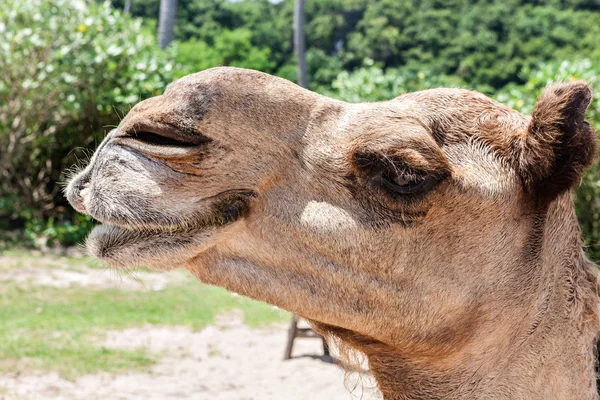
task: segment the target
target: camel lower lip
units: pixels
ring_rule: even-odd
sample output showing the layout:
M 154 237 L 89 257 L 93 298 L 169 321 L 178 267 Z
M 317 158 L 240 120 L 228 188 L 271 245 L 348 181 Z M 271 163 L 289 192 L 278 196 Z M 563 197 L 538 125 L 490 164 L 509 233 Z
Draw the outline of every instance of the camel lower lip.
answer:
M 121 245 L 133 242 L 144 241 L 154 238 L 167 239 L 185 237 L 191 235 L 195 232 L 200 232 L 208 228 L 202 228 L 198 227 L 194 228 L 188 227 L 164 227 L 142 228 L 130 226 L 126 227 L 108 224 L 100 224 L 93 229 L 86 240 L 100 240 L 106 243 L 107 246 L 112 247 L 115 245 Z
M 162 269 L 180 265 L 187 261 L 187 257 L 201 251 L 216 231 L 216 227 L 178 230 L 148 230 L 126 229 L 121 227 L 109 225 L 98 225 L 92 231 L 86 241 L 86 249 L 89 255 L 112 267 L 129 267 L 144 266 Z
M 150 238 L 154 232 L 148 230 L 144 231 L 135 229 L 129 229 L 118 226 L 106 224 L 100 224 L 93 229 L 86 240 L 86 246 L 90 249 L 90 243 L 98 244 L 101 248 L 99 252 L 94 251 L 92 255 L 103 259 L 107 252 L 116 247 L 122 246 L 133 241 L 146 240 Z M 161 232 L 157 230 L 155 234 L 159 234 Z
M 107 223 L 102 222 L 94 228 L 92 232 L 98 229 L 100 233 L 114 233 L 121 232 L 124 234 L 129 233 L 138 236 L 152 236 L 167 233 L 174 234 L 180 232 L 196 231 L 206 228 L 202 226 L 176 226 L 178 225 L 170 226 L 153 225 L 149 226 L 140 226 L 119 224 Z

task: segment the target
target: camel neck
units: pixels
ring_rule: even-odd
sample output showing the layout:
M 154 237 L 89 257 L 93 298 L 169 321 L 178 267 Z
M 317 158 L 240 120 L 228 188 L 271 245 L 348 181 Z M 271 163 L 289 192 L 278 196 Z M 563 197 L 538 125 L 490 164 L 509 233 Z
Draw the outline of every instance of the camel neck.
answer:
M 370 366 L 386 400 L 407 399 L 443 399 L 462 400 L 491 399 L 548 400 L 571 399 L 598 400 L 595 367 L 595 339 L 600 331 L 598 320 L 598 281 L 595 275 L 596 267 L 586 260 L 582 251 L 581 237 L 570 196 L 565 195 L 550 205 L 544 219 L 536 228 L 544 231 L 537 258 L 520 267 L 533 271 L 529 277 L 537 288 L 527 295 L 534 307 L 515 307 L 504 310 L 475 336 L 470 344 L 459 352 L 441 357 L 418 359 L 407 357 L 393 349 L 368 354 Z
M 475 400 L 479 399 L 550 400 L 576 399 L 593 400 L 599 399 L 596 388 L 591 346 L 591 342 L 586 350 L 575 344 L 565 348 L 563 354 L 545 356 L 539 355 L 540 349 L 529 348 L 516 356 L 513 365 L 499 364 L 495 369 L 485 364 L 470 369 L 462 369 L 458 371 L 438 370 L 396 359 L 380 364 L 384 360 L 380 358 L 370 364 L 385 400 L 460 400 L 464 399 Z M 566 354 L 569 350 L 580 354 Z M 395 365 L 394 371 L 390 371 L 390 365 Z M 551 346 L 557 345 L 553 340 Z M 545 352 L 547 348 L 541 347 Z
M 422 360 L 406 359 L 403 355 L 392 350 L 369 355 L 370 367 L 386 400 L 412 399 L 445 400 L 479 399 L 552 400 L 572 399 L 599 400 L 596 385 L 594 345 L 594 332 L 586 326 L 578 326 L 574 323 L 566 324 L 566 315 L 551 315 L 536 326 L 530 326 L 529 330 L 513 336 L 512 343 L 508 344 L 504 340 L 495 345 L 491 342 L 479 348 L 476 342 L 467 354 L 454 355 L 452 359 L 434 360 Z

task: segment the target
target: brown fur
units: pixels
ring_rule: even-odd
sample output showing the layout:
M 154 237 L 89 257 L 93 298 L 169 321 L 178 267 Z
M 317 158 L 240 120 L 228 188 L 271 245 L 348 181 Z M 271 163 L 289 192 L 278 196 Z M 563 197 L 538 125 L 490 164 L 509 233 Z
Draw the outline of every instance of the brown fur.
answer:
M 70 182 L 66 193 L 75 208 L 103 222 L 86 241 L 90 253 L 113 267 L 141 265 L 164 269 L 183 265 L 205 283 L 217 285 L 276 305 L 307 318 L 323 334 L 365 354 L 385 399 L 597 399 L 594 369 L 594 340 L 600 329 L 596 267 L 585 259 L 571 195 L 594 154 L 595 133 L 583 118 L 591 96 L 585 82 L 570 82 L 545 89 L 530 119 L 478 93 L 457 89 L 438 89 L 408 94 L 384 103 L 347 104 L 312 93 L 284 80 L 250 70 L 218 68 L 185 77 L 169 86 L 164 95 L 141 102 L 103 142 L 86 168 Z M 388 182 L 427 182 L 411 195 L 402 194 Z

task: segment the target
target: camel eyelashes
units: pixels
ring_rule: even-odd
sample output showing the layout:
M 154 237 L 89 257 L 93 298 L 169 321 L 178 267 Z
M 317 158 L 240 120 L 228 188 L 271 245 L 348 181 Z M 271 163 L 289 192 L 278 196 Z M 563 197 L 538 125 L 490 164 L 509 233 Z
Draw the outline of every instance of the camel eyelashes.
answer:
M 365 178 L 377 187 L 382 188 L 389 192 L 395 196 L 406 196 L 422 194 L 432 189 L 447 176 L 447 173 L 440 171 L 426 171 L 414 168 L 410 166 L 405 162 L 401 160 L 395 159 L 393 157 L 367 153 L 354 154 L 354 164 Z
M 435 181 L 431 176 L 424 176 L 405 171 L 398 171 L 394 169 L 390 169 L 383 172 L 381 176 L 381 181 L 382 185 L 398 194 L 405 195 L 415 194 L 429 189 Z
M 151 132 L 145 131 L 138 131 L 125 136 L 140 141 L 147 144 L 159 146 L 180 147 L 192 147 L 197 145 L 194 143 L 179 140 L 168 137 Z

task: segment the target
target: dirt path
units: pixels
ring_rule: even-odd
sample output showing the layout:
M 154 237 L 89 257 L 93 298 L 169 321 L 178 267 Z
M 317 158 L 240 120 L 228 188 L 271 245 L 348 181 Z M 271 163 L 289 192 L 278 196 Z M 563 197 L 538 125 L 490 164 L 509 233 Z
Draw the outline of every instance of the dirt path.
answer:
M 110 347 L 144 347 L 163 356 L 148 372 L 131 372 L 119 375 L 101 374 L 87 375 L 72 381 L 64 380 L 56 374 L 20 375 L 8 374 L 0 377 L 0 398 L 7 399 L 179 399 L 216 400 L 293 400 L 300 399 L 323 400 L 378 399 L 372 388 L 373 384 L 368 375 L 350 374 L 345 377 L 344 371 L 338 366 L 321 360 L 322 349 L 317 339 L 298 339 L 293 360 L 281 361 L 285 340 L 285 327 L 266 329 L 250 329 L 236 321 L 225 326 L 210 326 L 199 332 L 192 332 L 186 328 L 150 326 L 109 333 L 105 346 Z
M 120 331 L 107 332 L 106 341 L 98 344 L 110 348 L 145 348 L 159 360 L 146 371 L 132 371 L 118 375 L 103 373 L 82 376 L 73 381 L 67 380 L 54 373 L 40 373 L 24 374 L 10 373 L 0 374 L 0 399 L 12 400 L 81 399 L 145 399 L 248 400 L 295 400 L 300 399 L 323 400 L 378 399 L 372 379 L 368 374 L 346 373 L 338 366 L 321 360 L 322 350 L 320 339 L 297 339 L 292 360 L 282 361 L 287 332 L 285 324 L 265 329 L 250 329 L 241 322 L 241 318 L 234 314 L 218 317 L 213 326 L 195 332 L 183 327 L 171 327 L 147 326 Z M 137 273 L 138 279 L 118 278 L 106 271 L 60 265 L 60 260 L 52 259 L 43 262 L 52 267 L 43 271 L 33 265 L 9 265 L 12 259 L 0 255 L 0 285 L 4 279 L 36 285 L 61 287 L 80 286 L 94 288 L 118 287 L 124 290 L 156 290 L 182 279 L 181 274 Z

